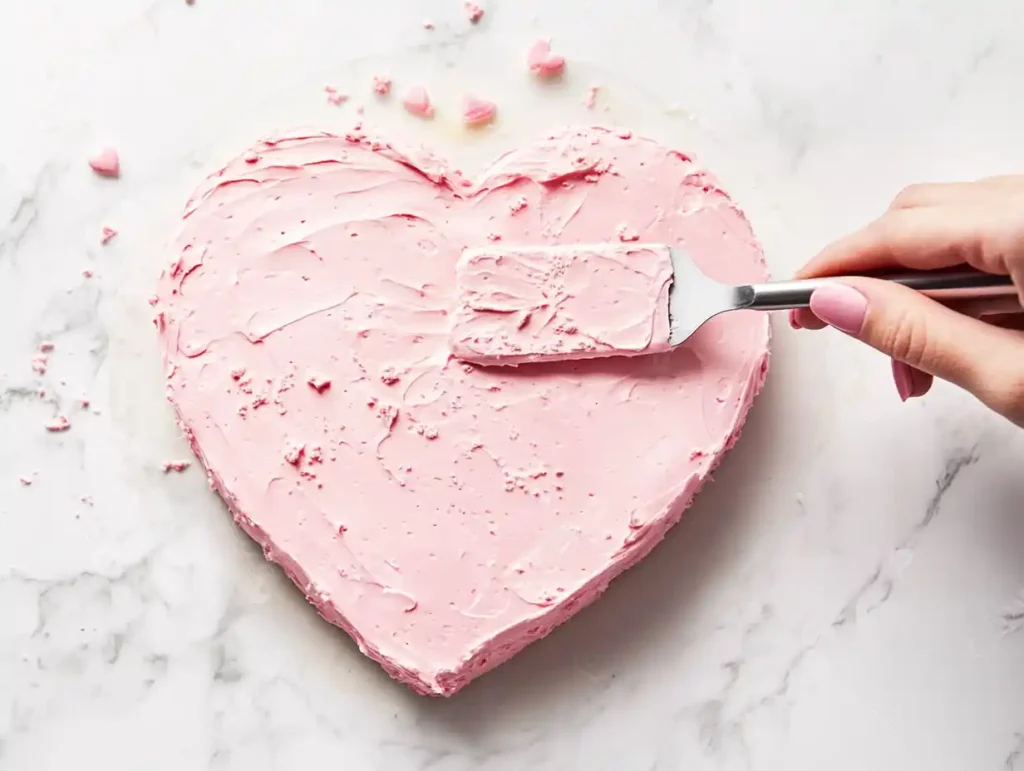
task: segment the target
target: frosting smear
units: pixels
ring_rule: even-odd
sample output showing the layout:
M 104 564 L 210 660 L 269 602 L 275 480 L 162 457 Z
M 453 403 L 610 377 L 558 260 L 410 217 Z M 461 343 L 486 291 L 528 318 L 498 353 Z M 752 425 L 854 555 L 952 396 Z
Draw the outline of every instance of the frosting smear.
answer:
M 665 245 L 575 245 L 544 249 L 492 248 L 466 251 L 456 268 L 457 293 L 450 343 L 451 353 L 460 359 L 483 365 L 505 365 L 663 352 L 669 350 L 668 294 L 674 277 L 669 250 Z
M 613 578 L 645 556 L 677 520 L 738 434 L 767 369 L 769 326 L 763 314 L 739 311 L 713 319 L 680 348 L 661 354 L 492 368 L 463 363 L 449 354 L 457 265 L 465 249 L 513 244 L 520 248 L 608 242 L 639 251 L 644 243 L 682 245 L 704 273 L 722 282 L 745 283 L 766 278 L 762 253 L 744 216 L 711 176 L 686 156 L 628 133 L 596 128 L 562 131 L 502 156 L 473 183 L 427 151 L 399 149 L 379 137 L 309 133 L 264 140 L 206 180 L 185 207 L 181 236 L 158 284 L 153 318 L 164 352 L 167 390 L 184 434 L 237 522 L 280 565 L 325 619 L 348 632 L 362 651 L 419 693 L 449 695 L 547 633 L 598 597 Z M 623 344 L 641 345 L 651 326 L 623 315 Z M 638 232 L 639 243 L 618 244 L 615 228 L 624 221 Z M 598 315 L 574 308 L 582 331 Z M 640 252 L 639 257 L 658 276 L 658 255 Z

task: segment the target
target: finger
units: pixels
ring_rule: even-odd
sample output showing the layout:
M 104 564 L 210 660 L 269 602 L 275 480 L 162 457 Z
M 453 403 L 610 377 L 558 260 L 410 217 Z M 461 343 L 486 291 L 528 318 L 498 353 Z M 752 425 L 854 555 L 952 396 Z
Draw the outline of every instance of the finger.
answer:
M 1021 306 L 1020 301 L 1016 296 L 1007 296 L 1003 297 L 992 297 L 971 299 L 948 304 L 948 306 L 960 313 L 978 318 L 982 318 L 991 315 L 1022 314 L 1024 310 Z
M 930 389 L 933 383 L 933 376 L 894 359 L 891 361 L 893 378 L 899 395 L 902 401 L 925 395 Z
M 1008 270 L 1002 258 L 1004 253 L 1010 253 L 1012 245 L 984 238 L 985 233 L 1002 231 L 1001 222 L 1005 215 L 998 210 L 980 206 L 962 208 L 955 211 L 942 207 L 911 208 L 892 210 L 860 230 L 828 246 L 797 273 L 796 278 L 861 274 L 876 271 L 901 267 L 917 270 L 934 270 L 966 263 L 990 273 L 1008 274 Z
M 1020 175 L 1000 175 L 967 182 L 923 183 L 909 185 L 899 192 L 890 205 L 889 209 L 919 208 L 929 206 L 939 206 L 960 203 L 995 193 L 1002 193 L 1009 189 L 1017 190 L 1024 186 L 1024 178 Z
M 905 287 L 889 282 L 856 277 L 822 287 L 811 296 L 811 309 L 819 319 L 883 352 L 898 361 L 931 375 L 945 379 L 970 391 L 995 410 L 1018 421 L 1024 421 L 1024 360 L 1021 335 L 960 314 Z

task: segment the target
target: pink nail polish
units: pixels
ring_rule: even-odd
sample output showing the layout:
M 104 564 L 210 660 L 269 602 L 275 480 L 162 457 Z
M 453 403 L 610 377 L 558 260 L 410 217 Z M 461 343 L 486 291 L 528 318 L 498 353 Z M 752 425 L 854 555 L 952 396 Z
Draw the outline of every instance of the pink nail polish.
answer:
M 861 331 L 867 310 L 867 299 L 861 292 L 845 284 L 837 283 L 823 286 L 813 292 L 810 299 L 810 309 L 821 321 L 847 334 L 856 335 Z
M 892 360 L 892 373 L 901 401 L 906 402 L 913 394 L 914 387 L 913 380 L 913 375 L 909 367 L 905 364 L 896 360 Z

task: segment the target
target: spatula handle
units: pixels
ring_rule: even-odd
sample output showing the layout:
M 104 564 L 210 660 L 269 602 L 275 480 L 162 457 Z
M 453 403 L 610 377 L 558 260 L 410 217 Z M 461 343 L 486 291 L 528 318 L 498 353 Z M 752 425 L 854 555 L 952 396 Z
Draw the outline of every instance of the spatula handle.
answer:
M 950 270 L 905 272 L 894 274 L 875 274 L 870 277 L 891 281 L 908 287 L 942 302 L 1017 295 L 1017 290 L 1009 276 L 989 274 L 967 268 L 958 268 Z M 737 287 L 738 299 L 743 303 L 739 307 L 761 310 L 778 310 L 808 307 L 812 292 L 819 287 L 842 280 L 842 277 L 824 278 L 771 282 Z

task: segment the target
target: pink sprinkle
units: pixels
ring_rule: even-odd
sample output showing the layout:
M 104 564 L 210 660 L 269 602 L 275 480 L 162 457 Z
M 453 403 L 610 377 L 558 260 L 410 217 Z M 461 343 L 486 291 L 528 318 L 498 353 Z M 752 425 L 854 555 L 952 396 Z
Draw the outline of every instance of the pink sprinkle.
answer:
M 530 72 L 541 78 L 551 78 L 561 74 L 565 66 L 565 58 L 559 55 L 550 54 L 550 42 L 546 40 L 538 40 L 529 50 L 527 56 L 527 62 Z
M 627 242 L 634 242 L 639 239 L 639 235 L 636 230 L 625 224 L 620 224 L 615 230 L 620 241 Z
M 478 23 L 482 18 L 484 14 L 484 9 L 476 3 L 467 0 L 464 5 L 469 21 L 474 24 Z
M 88 163 L 94 172 L 103 177 L 118 177 L 120 170 L 119 157 L 116 151 L 112 148 L 106 148 L 94 156 L 88 159 Z
M 594 109 L 596 105 L 599 88 L 598 86 L 590 86 L 588 89 L 586 94 L 583 99 L 584 106 L 588 109 Z
M 53 351 L 55 346 L 52 341 L 43 341 L 39 343 L 38 348 L 39 352 L 49 352 Z
M 46 430 L 52 432 L 61 432 L 66 431 L 72 426 L 70 421 L 65 415 L 59 415 L 52 421 L 45 424 Z
M 372 88 L 375 93 L 380 96 L 385 96 L 389 94 L 392 83 L 391 79 L 385 76 L 375 75 L 373 78 Z
M 191 463 L 185 460 L 178 460 L 174 461 L 166 461 L 163 465 L 163 471 L 165 474 L 172 471 L 180 473 L 190 467 Z
M 118 234 L 118 231 L 108 226 L 103 226 L 102 231 L 101 240 L 101 244 L 105 245 Z
M 469 126 L 479 126 L 487 124 L 494 120 L 497 112 L 497 106 L 492 102 L 485 100 L 478 99 L 472 96 L 467 96 L 464 102 L 463 115 L 463 122 Z
M 322 394 L 330 387 L 331 383 L 330 379 L 315 373 L 309 375 L 307 382 L 307 384 L 318 393 Z
M 435 26 L 434 22 L 430 19 L 424 19 L 422 23 L 423 28 L 427 30 L 434 30 Z
M 35 355 L 32 360 L 31 367 L 33 371 L 40 375 L 47 374 L 48 356 L 41 353 Z
M 407 112 L 422 118 L 430 118 L 434 116 L 435 110 L 432 104 L 428 93 L 424 87 L 420 86 L 415 86 L 406 93 L 403 99 L 403 105 Z

